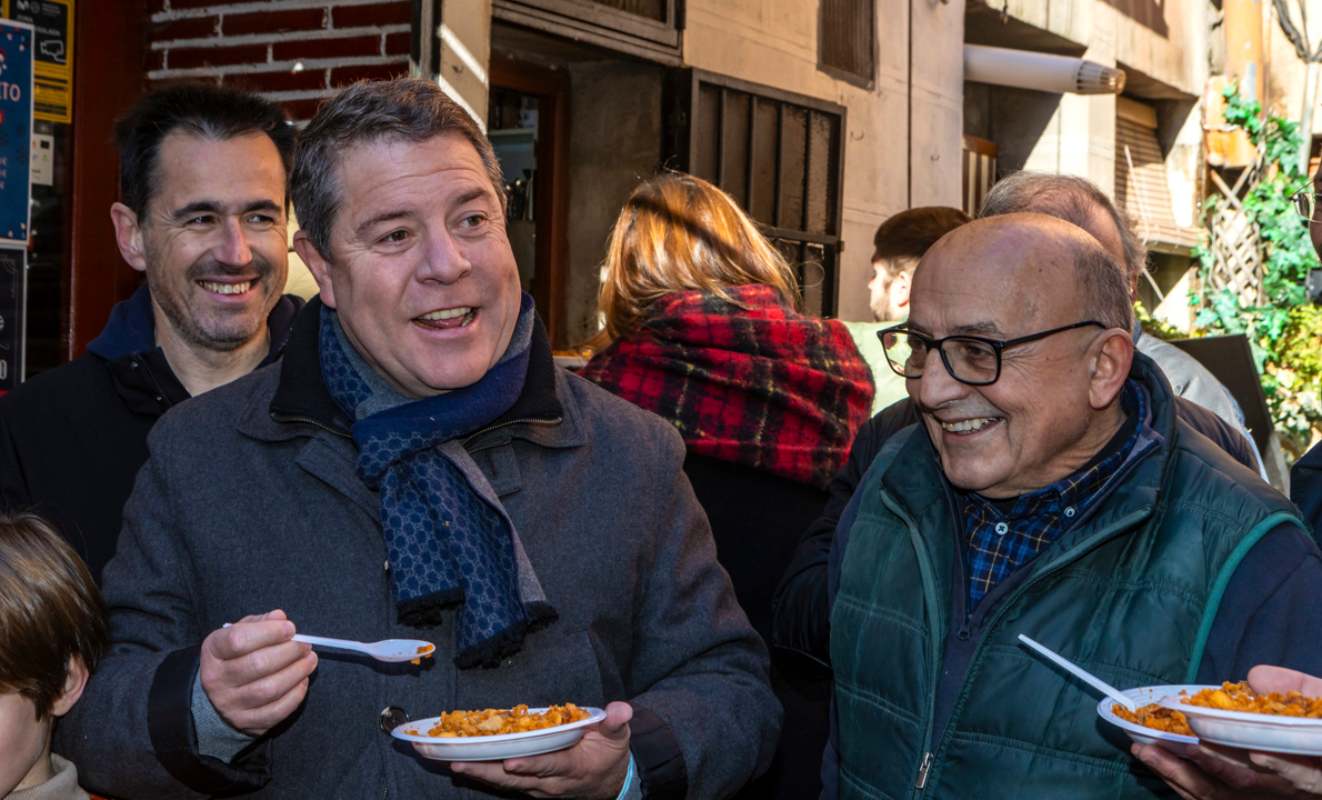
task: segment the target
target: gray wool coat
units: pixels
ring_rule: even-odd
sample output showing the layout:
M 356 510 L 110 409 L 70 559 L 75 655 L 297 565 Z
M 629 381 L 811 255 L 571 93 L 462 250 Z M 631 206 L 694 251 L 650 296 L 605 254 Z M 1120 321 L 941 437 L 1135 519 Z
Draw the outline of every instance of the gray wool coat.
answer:
M 630 700 L 635 709 L 631 745 L 647 797 L 722 798 L 767 765 L 778 733 L 781 710 L 768 684 L 766 650 L 749 625 L 717 560 L 709 526 L 682 471 L 683 442 L 667 423 L 556 367 L 540 335 L 524 395 L 508 417 L 463 442 L 504 503 L 559 620 L 527 636 L 520 651 L 495 668 L 458 670 L 453 663 L 453 613 L 438 628 L 421 631 L 397 624 L 375 494 L 356 477 L 355 446 L 328 403 L 316 366 L 315 333 L 306 311 L 296 326 L 285 361 L 183 404 L 158 422 L 149 439 L 150 455 L 127 506 L 119 550 L 103 576 L 113 644 L 75 709 L 60 725 L 56 748 L 75 762 L 88 789 L 135 800 L 230 794 L 266 798 L 473 798 L 495 796 L 459 780 L 382 733 L 378 717 L 387 706 L 400 707 L 417 720 L 450 709 Z M 202 640 L 226 621 L 282 608 L 303 632 L 370 641 L 396 636 L 437 642 L 437 655 L 421 669 L 323 653 L 303 705 L 293 716 L 228 763 L 199 754 L 188 702 Z

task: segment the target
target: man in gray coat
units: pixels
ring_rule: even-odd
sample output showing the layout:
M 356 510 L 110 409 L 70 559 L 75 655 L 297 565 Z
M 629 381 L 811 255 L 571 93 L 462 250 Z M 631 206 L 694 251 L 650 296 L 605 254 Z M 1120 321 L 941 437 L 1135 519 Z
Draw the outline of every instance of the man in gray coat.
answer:
M 554 366 L 546 337 L 524 293 L 506 235 L 501 173 L 490 144 L 461 109 L 426 81 L 357 84 L 326 103 L 304 131 L 290 183 L 301 225 L 295 244 L 321 289 L 296 322 L 284 361 L 197 399 L 162 418 L 149 440 L 151 455 L 128 504 L 119 552 L 104 572 L 113 646 L 74 715 L 61 727 L 61 750 L 78 763 L 90 788 L 135 799 L 231 794 L 265 797 L 442 797 L 533 796 L 718 798 L 730 794 L 768 763 L 778 731 L 780 710 L 767 682 L 767 657 L 717 563 L 708 524 L 682 472 L 684 445 L 664 422 Z M 393 724 L 450 709 L 565 703 L 606 707 L 607 718 L 569 749 L 500 762 L 438 764 L 384 734 Z M 356 639 L 423 638 L 437 643 L 436 657 L 415 668 L 309 650 L 291 639 L 296 631 Z

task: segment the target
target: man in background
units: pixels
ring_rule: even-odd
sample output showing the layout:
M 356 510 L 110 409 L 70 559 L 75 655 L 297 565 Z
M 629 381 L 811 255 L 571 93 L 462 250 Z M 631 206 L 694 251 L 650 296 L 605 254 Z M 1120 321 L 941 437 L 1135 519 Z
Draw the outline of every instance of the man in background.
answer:
M 893 215 L 879 226 L 874 236 L 874 252 L 872 258 L 872 276 L 868 283 L 869 305 L 875 322 L 845 322 L 860 353 L 872 369 L 876 389 L 872 410 L 873 414 L 906 396 L 904 384 L 886 364 L 886 359 L 876 335 L 878 331 L 907 319 L 909 290 L 914 270 L 927 249 L 948 232 L 969 221 L 968 215 L 956 208 L 934 206 L 909 209 Z
M 1125 272 L 1131 298 L 1137 299 L 1138 285 L 1146 266 L 1146 249 L 1109 198 L 1093 183 L 1080 177 L 1023 171 L 1003 178 L 995 184 L 985 199 L 980 218 L 1022 211 L 1035 211 L 1068 220 L 1088 231 L 1112 254 L 1122 255 L 1121 265 Z M 1242 411 L 1228 389 L 1191 355 L 1158 337 L 1145 334 L 1136 323 L 1134 329 L 1136 349 L 1154 360 L 1171 384 L 1175 394 L 1213 412 L 1252 443 L 1251 435 L 1245 426 Z M 1255 459 L 1262 464 L 1255 447 Z
M 163 413 L 186 399 L 233 380 L 279 357 L 300 300 L 282 294 L 287 274 L 286 183 L 296 135 L 279 107 L 255 95 L 213 86 L 181 85 L 148 94 L 115 125 L 120 162 L 120 200 L 109 209 L 121 257 L 147 280 L 130 298 L 116 305 L 105 328 L 79 359 L 30 380 L 0 401 L 0 506 L 16 510 L 35 509 L 53 520 L 100 582 L 101 569 L 115 552 L 124 504 L 147 454 L 146 435 Z

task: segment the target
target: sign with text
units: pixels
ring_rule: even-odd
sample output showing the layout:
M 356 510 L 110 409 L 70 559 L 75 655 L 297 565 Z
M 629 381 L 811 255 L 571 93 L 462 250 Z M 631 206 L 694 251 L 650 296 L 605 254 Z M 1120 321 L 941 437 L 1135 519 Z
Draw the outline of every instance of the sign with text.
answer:
M 25 359 L 26 266 L 26 251 L 20 248 L 0 247 L 0 395 L 14 388 L 24 379 Z
M 0 245 L 26 245 L 29 234 L 30 200 L 30 159 L 33 131 L 32 105 L 33 73 L 33 30 L 31 26 L 9 20 L 0 20 Z
M 74 0 L 0 0 L 0 14 L 8 19 L 32 25 L 35 35 L 35 51 L 34 112 L 37 120 L 70 124 L 71 119 L 73 84 Z

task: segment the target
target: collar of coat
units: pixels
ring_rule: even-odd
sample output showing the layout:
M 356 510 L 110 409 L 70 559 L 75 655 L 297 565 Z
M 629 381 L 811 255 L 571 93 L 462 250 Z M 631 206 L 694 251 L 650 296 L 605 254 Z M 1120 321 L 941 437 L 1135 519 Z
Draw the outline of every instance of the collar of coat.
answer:
M 350 438 L 351 422 L 333 400 L 322 379 L 318 347 L 318 326 L 321 300 L 313 298 L 295 319 L 283 359 L 278 366 L 279 376 L 274 396 L 268 399 L 255 395 L 239 426 L 244 433 L 260 440 L 278 441 L 312 435 L 319 429 Z M 545 329 L 538 319 L 532 335 L 528 372 L 521 394 L 509 411 L 464 439 L 488 441 L 488 434 L 497 441 L 519 438 L 550 447 L 578 446 L 586 442 L 575 404 L 567 402 L 566 377 L 555 365 Z
M 105 327 L 88 345 L 87 350 L 109 362 L 118 362 L 137 356 L 142 356 L 156 351 L 154 314 L 149 286 L 143 282 L 128 299 L 115 304 Z M 282 295 L 268 314 L 267 322 L 270 339 L 269 353 L 260 366 L 271 363 L 279 358 L 287 342 L 292 322 L 304 303 L 302 299 L 294 295 Z
M 116 304 L 106 325 L 101 332 L 88 346 L 88 352 L 105 363 L 116 391 L 127 408 L 134 413 L 157 418 L 174 406 L 190 398 L 189 393 L 177 378 L 163 352 L 155 343 L 154 315 L 149 287 L 144 283 L 127 299 Z M 267 319 L 270 342 L 269 352 L 258 367 L 266 366 L 279 359 L 286 345 L 294 319 L 304 304 L 302 299 L 293 295 L 284 295 L 277 301 Z

